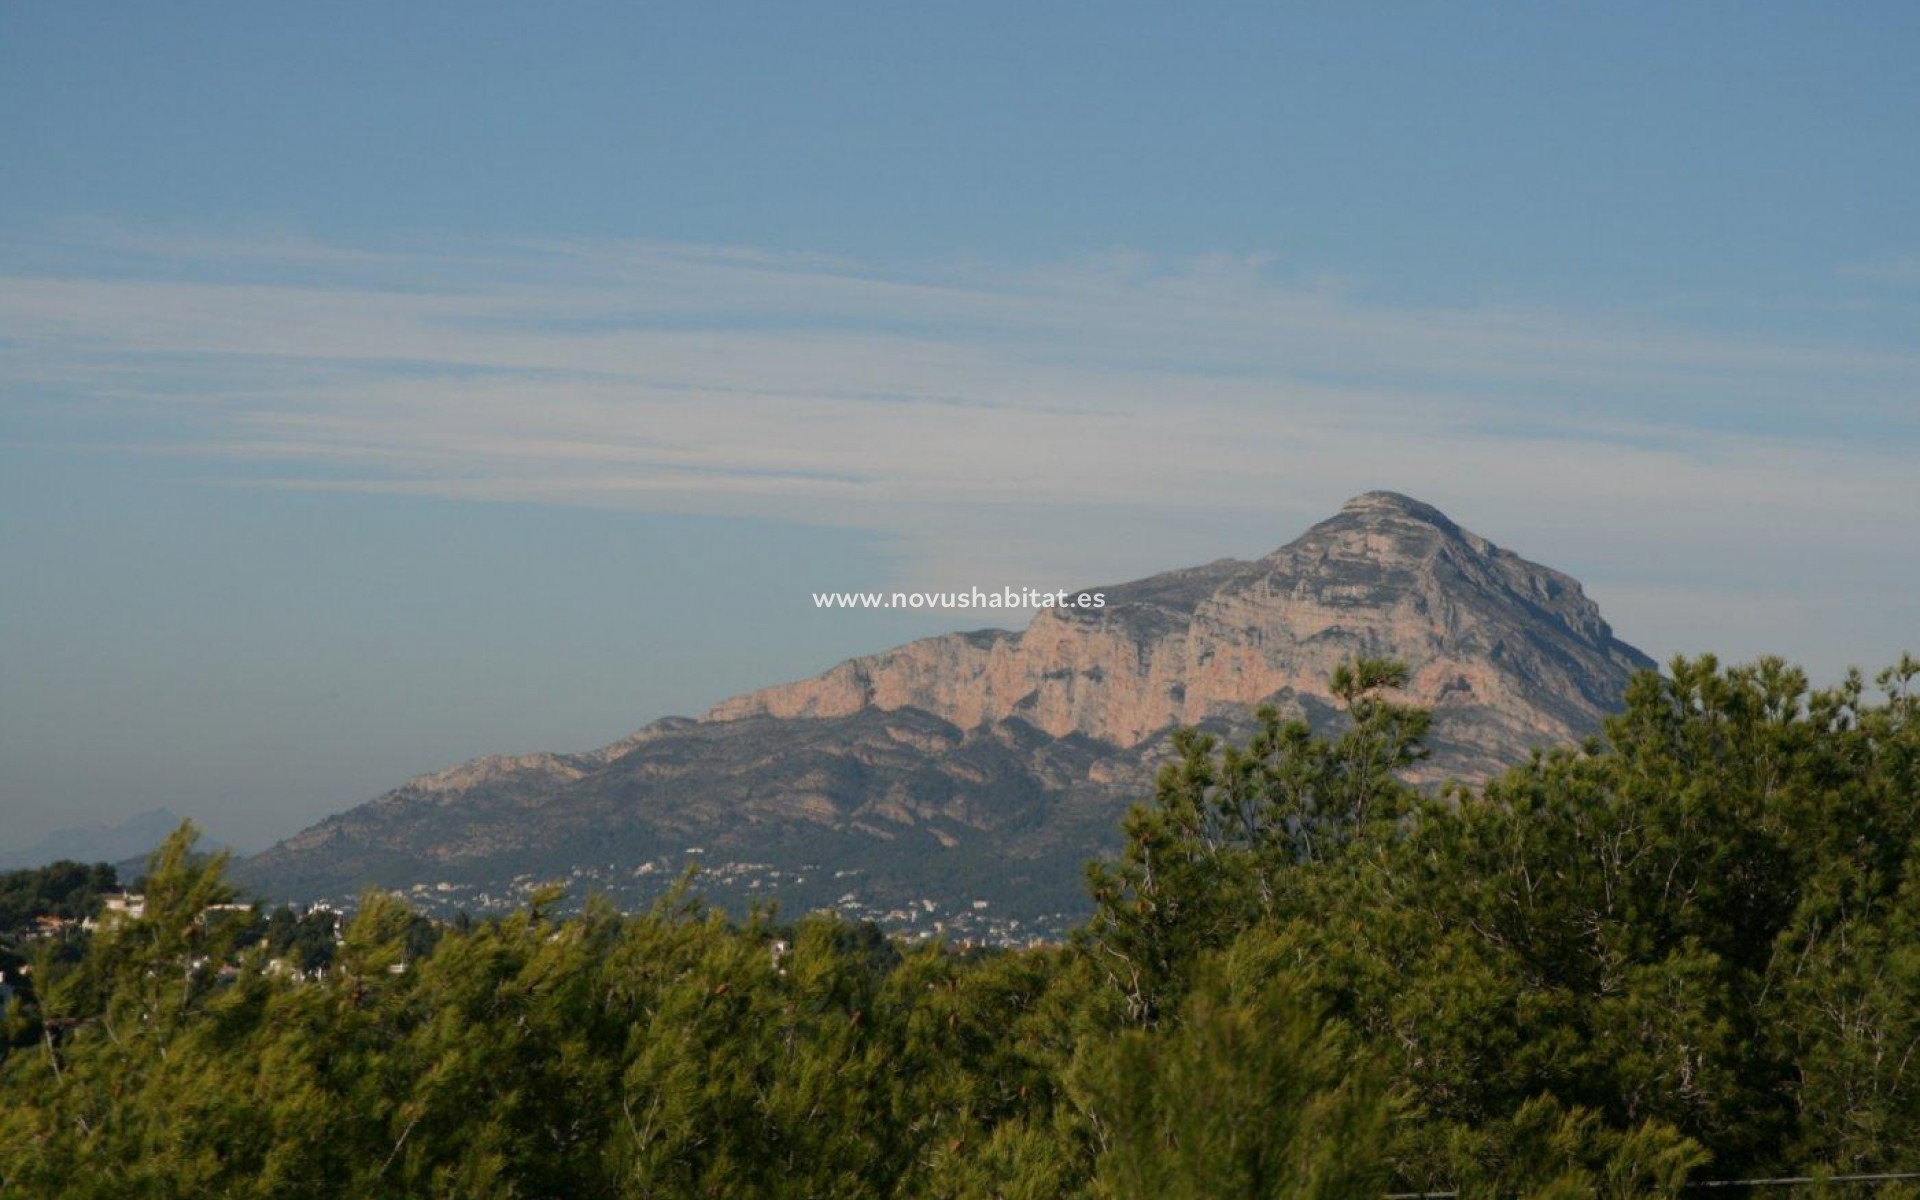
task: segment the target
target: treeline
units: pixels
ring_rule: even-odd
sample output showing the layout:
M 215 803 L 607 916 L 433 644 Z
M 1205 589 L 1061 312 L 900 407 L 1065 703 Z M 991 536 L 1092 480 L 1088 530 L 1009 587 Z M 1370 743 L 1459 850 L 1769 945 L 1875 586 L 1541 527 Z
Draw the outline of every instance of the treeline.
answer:
M 43 867 L 0 872 L 0 940 L 31 925 L 35 917 L 46 916 L 76 920 L 98 915 L 101 894 L 118 890 L 115 867 L 105 863 L 87 864 L 62 860 Z
M 684 895 L 636 917 L 597 906 L 561 919 L 546 895 L 511 918 L 426 935 L 398 901 L 369 895 L 317 981 L 276 969 L 255 918 L 211 908 L 229 898 L 219 862 L 195 861 L 184 833 L 155 856 L 146 885 L 147 918 L 102 930 L 78 962 L 35 964 L 35 994 L 15 999 L 0 1077 L 0 1195 L 28 1197 L 1369 1197 L 1420 1191 L 1539 1197 L 1670 1195 L 1704 1179 L 1920 1173 L 1920 662 L 1820 692 L 1779 661 L 1725 670 L 1708 657 L 1638 678 L 1604 742 L 1542 755 L 1481 789 L 1423 796 L 1395 780 L 1423 751 L 1427 716 L 1392 701 L 1402 669 L 1364 660 L 1335 678 L 1351 725 L 1330 741 L 1270 715 L 1242 747 L 1186 732 L 1152 799 L 1128 815 L 1122 857 L 1088 870 L 1097 912 L 1068 947 L 1009 952 L 911 949 L 828 919 L 731 923 Z M 1770 1190 L 1768 1194 L 1920 1195 L 1894 1181 Z

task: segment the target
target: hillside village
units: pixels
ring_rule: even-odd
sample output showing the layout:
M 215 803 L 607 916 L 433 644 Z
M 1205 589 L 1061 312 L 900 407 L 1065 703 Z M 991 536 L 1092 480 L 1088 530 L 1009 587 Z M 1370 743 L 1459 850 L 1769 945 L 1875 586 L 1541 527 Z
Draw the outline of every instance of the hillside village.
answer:
M 726 911 L 772 910 L 771 899 L 782 885 L 805 884 L 807 875 L 759 863 L 724 863 L 678 872 L 661 860 L 624 873 L 612 867 L 579 866 L 557 881 L 522 875 L 494 888 L 445 881 L 386 892 L 414 913 L 409 949 L 426 954 L 442 934 L 525 909 L 558 886 L 566 890 L 561 910 L 576 911 L 584 897 L 600 895 L 624 911 L 645 911 L 685 883 L 699 899 Z M 0 892 L 19 897 L 0 911 L 0 1007 L 30 995 L 35 956 L 77 962 L 91 938 L 146 918 L 146 895 L 118 884 L 112 866 L 57 863 L 47 867 L 0 874 Z M 349 920 L 366 896 L 344 896 L 296 906 L 226 901 L 202 906 L 197 924 L 223 923 L 236 952 L 218 961 L 195 955 L 184 964 L 191 973 L 211 971 L 217 983 L 237 977 L 242 953 L 264 954 L 263 970 L 276 977 L 314 981 L 327 977 Z M 986 899 L 955 909 L 929 899 L 888 908 L 862 898 L 858 870 L 833 872 L 848 890 L 828 911 L 853 927 L 866 926 L 908 944 L 936 942 L 961 951 L 974 947 L 1036 947 L 1059 942 L 1071 926 L 1069 913 L 1041 922 L 996 915 Z M 686 861 L 699 865 L 704 850 L 689 846 Z M 390 969 L 406 970 L 404 958 Z
M 685 881 L 692 896 L 737 916 L 768 909 L 787 891 L 830 878 L 836 898 L 806 911 L 832 913 L 852 924 L 868 923 L 909 943 L 944 941 L 958 944 L 1015 947 L 1055 943 L 1063 939 L 1081 914 L 1062 911 L 1022 918 L 997 911 L 990 898 L 949 901 L 923 895 L 901 903 L 873 899 L 866 885 L 865 872 L 856 868 L 828 869 L 815 864 L 788 869 L 762 862 L 708 861 L 703 847 L 687 847 L 681 866 L 661 857 L 628 869 L 613 863 L 577 865 L 553 879 L 523 872 L 500 884 L 479 884 L 450 880 L 417 883 L 387 892 L 423 915 L 442 922 L 504 914 L 525 906 L 533 895 L 556 884 L 567 889 L 560 908 L 573 911 L 590 896 L 602 896 L 624 912 L 646 911 Z M 344 894 L 323 896 L 320 905 L 351 913 L 360 897 Z M 780 914 L 794 918 L 802 914 L 783 907 Z

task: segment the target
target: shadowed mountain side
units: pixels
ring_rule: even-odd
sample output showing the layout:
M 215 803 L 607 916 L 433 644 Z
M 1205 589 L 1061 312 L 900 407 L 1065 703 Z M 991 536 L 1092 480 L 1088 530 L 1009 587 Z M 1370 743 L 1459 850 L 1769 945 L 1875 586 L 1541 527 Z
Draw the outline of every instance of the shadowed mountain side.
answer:
M 1298 539 L 1256 562 L 1226 560 L 1103 589 L 1107 606 L 1042 611 L 1021 635 L 997 632 L 945 635 L 842 664 L 814 679 L 764 689 L 716 705 L 708 718 L 840 716 L 867 707 L 925 709 L 965 727 L 1016 715 L 1055 737 L 1076 733 L 1121 746 L 1135 746 L 1175 725 L 1241 719 L 1251 707 L 1280 695 L 1331 700 L 1327 681 L 1338 665 L 1360 655 L 1399 658 L 1414 670 L 1409 699 L 1435 709 L 1439 736 L 1454 752 L 1436 757 L 1436 772 L 1472 776 L 1486 775 L 1538 745 L 1564 742 L 1591 732 L 1617 704 L 1628 675 L 1653 661 L 1615 638 L 1576 580 L 1516 556 L 1455 525 L 1436 509 L 1393 492 L 1360 495 Z
M 920 710 L 867 710 L 829 719 L 756 717 L 726 722 L 661 721 L 622 743 L 617 756 L 529 756 L 474 770 L 456 787 L 444 775 L 428 776 L 315 826 L 240 865 L 243 882 L 277 896 L 344 899 L 361 887 L 404 888 L 423 881 L 487 885 L 525 875 L 560 876 L 582 862 L 624 869 L 663 859 L 669 872 L 685 861 L 764 863 L 798 875 L 814 868 L 823 888 L 835 869 L 858 866 L 874 901 L 895 905 L 917 895 L 927 874 L 998 895 L 1013 863 L 1036 864 L 1018 873 L 1063 886 L 1068 907 L 1077 904 L 1079 865 L 1110 843 L 1113 815 L 1147 778 L 1143 753 L 1118 751 L 1083 737 L 1052 738 L 1017 718 L 967 730 Z M 791 905 L 797 898 L 790 879 L 782 897 Z
M 1256 561 L 1225 560 L 1105 588 L 1106 607 L 1045 610 L 1021 633 L 993 630 L 943 635 L 843 663 L 820 676 L 734 697 L 698 720 L 670 717 L 594 753 L 487 758 L 424 777 L 314 827 L 243 864 L 242 878 L 273 896 L 345 898 L 367 884 L 498 904 L 536 879 L 563 875 L 623 897 L 654 890 L 686 861 L 700 861 L 753 896 L 891 918 L 909 902 L 1033 917 L 1080 908 L 1079 863 L 1113 847 L 1119 815 L 1147 790 L 1170 729 L 1185 724 L 1242 732 L 1263 702 L 1326 730 L 1338 721 L 1327 686 L 1334 668 L 1357 656 L 1396 657 L 1412 669 L 1408 699 L 1435 710 L 1434 751 L 1421 778 L 1483 777 L 1539 748 L 1593 734 L 1647 657 L 1616 639 L 1575 580 L 1501 549 L 1420 502 L 1389 492 L 1363 494 L 1286 546 Z
M 136 878 L 149 853 L 180 825 L 182 819 L 167 808 L 159 808 L 113 824 L 63 829 L 49 833 L 32 844 L 0 852 L 0 870 L 36 868 L 61 860 L 89 863 L 108 862 L 121 867 L 122 878 Z M 224 848 L 224 843 L 209 837 L 202 840 L 201 848 L 208 852 Z

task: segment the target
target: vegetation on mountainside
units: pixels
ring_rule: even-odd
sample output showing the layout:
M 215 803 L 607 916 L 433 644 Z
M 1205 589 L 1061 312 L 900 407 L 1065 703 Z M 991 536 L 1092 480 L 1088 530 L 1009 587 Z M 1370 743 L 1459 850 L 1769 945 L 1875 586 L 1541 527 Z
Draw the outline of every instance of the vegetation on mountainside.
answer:
M 1821 692 L 1777 660 L 1728 670 L 1705 657 L 1639 676 L 1604 742 L 1542 754 L 1479 790 L 1424 796 L 1394 778 L 1421 754 L 1426 717 L 1391 700 L 1402 669 L 1363 660 L 1335 679 L 1351 725 L 1331 741 L 1271 715 L 1244 747 L 1185 733 L 1153 799 L 1128 815 L 1121 859 L 1089 868 L 1097 913 L 1068 946 L 1012 951 L 913 950 L 829 919 L 728 921 L 683 895 L 635 917 L 592 904 L 582 916 L 554 917 L 549 896 L 510 918 L 427 935 L 404 905 L 370 894 L 317 976 L 281 966 L 298 930 L 223 911 L 222 861 L 194 859 L 185 830 L 154 858 L 144 919 L 103 928 L 77 962 L 36 961 L 32 990 L 10 1004 L 0 1080 L 0 1195 L 28 1197 L 1375 1196 L 1432 1189 L 1479 1197 L 1671 1195 L 1689 1180 L 1920 1171 L 1920 662 Z M 1913 1195 L 1896 1181 L 1846 1194 Z
M 105 862 L 89 865 L 62 860 L 43 867 L 0 872 L 0 940 L 16 935 L 36 918 L 46 916 L 75 920 L 97 915 L 102 894 L 117 890 L 116 870 Z

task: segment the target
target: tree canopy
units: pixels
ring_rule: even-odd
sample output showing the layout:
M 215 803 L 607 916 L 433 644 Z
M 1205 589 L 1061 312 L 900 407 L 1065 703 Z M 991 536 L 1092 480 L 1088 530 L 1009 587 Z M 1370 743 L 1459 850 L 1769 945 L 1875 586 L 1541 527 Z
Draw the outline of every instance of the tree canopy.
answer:
M 195 858 L 188 828 L 154 856 L 144 920 L 107 925 L 70 961 L 43 954 L 9 1008 L 0 1078 L 0 1195 L 28 1197 L 1063 1197 L 1369 1197 L 1430 1190 L 1496 1198 L 1670 1195 L 1701 1179 L 1920 1173 L 1920 662 L 1820 691 L 1777 659 L 1731 668 L 1701 657 L 1641 675 L 1602 739 L 1544 751 L 1483 786 L 1420 792 L 1399 778 L 1423 753 L 1427 714 L 1396 701 L 1404 667 L 1362 659 L 1331 681 L 1349 719 L 1329 738 L 1267 710 L 1242 745 L 1185 730 L 1152 795 L 1125 818 L 1120 856 L 1088 867 L 1094 914 L 1068 945 L 996 952 L 903 946 L 830 918 L 726 920 L 684 892 L 639 915 L 593 903 L 571 918 L 538 904 L 507 918 L 433 929 L 391 897 L 369 894 L 349 921 L 231 910 L 221 860 Z M 1897 1179 L 1846 1194 L 1916 1195 Z

